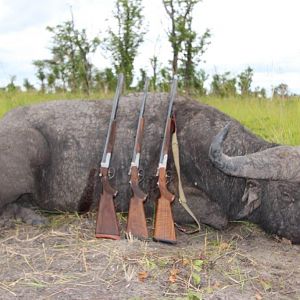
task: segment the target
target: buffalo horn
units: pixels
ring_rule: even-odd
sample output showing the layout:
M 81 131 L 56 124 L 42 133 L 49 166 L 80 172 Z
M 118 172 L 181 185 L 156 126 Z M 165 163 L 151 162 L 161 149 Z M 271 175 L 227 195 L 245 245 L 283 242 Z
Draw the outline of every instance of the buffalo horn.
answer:
M 229 131 L 230 124 L 227 124 L 215 137 L 212 142 L 209 151 L 209 156 L 212 162 L 218 169 L 227 174 L 233 176 L 246 178 L 276 180 L 284 180 L 296 182 L 300 182 L 300 147 L 286 146 L 278 146 L 254 153 L 241 156 L 237 156 L 231 157 L 223 153 L 223 143 Z

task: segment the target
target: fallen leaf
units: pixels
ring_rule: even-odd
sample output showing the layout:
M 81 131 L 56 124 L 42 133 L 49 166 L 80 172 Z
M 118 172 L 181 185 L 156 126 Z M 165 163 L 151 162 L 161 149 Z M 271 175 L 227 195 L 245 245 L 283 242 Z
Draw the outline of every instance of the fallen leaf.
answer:
M 171 271 L 170 269 L 170 273 L 171 275 L 169 277 L 169 281 L 173 283 L 175 283 L 177 278 L 177 276 L 180 272 L 180 270 L 178 269 L 172 269 Z
M 142 282 L 146 281 L 145 280 L 148 276 L 148 272 L 144 271 L 140 272 L 138 274 L 138 279 Z
M 226 250 L 230 249 L 230 244 L 226 243 L 227 242 L 222 242 L 219 247 L 220 247 L 220 250 Z
M 262 300 L 263 299 L 261 295 L 259 295 L 261 294 L 257 292 L 255 295 L 255 299 L 258 300 Z
M 190 264 L 190 260 L 186 258 L 183 258 L 182 261 L 182 265 L 185 266 Z
M 221 285 L 219 281 L 216 281 L 212 286 L 212 288 L 217 289 L 221 287 Z

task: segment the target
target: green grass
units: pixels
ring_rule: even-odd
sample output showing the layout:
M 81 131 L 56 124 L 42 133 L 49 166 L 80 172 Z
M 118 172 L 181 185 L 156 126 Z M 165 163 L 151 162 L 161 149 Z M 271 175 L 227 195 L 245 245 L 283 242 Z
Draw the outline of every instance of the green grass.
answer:
M 32 92 L 6 92 L 0 91 L 0 118 L 7 112 L 12 109 L 21 106 L 45 102 L 53 100 L 74 99 L 98 99 L 111 98 L 112 94 L 106 95 L 103 93 L 93 93 L 88 96 L 84 94 L 76 93 L 69 93 L 65 92 L 57 93 L 49 93 L 47 94 L 34 91 Z
M 272 100 L 265 99 L 249 98 L 245 99 L 239 98 L 227 98 L 225 99 L 209 97 L 203 97 L 200 101 L 217 108 L 227 114 L 231 116 L 239 121 L 253 132 L 265 139 L 273 142 L 292 145 L 300 145 L 300 99 L 295 98 L 287 100 L 276 99 Z
M 300 99 L 296 98 L 287 100 L 276 99 L 272 100 L 252 98 L 228 98 L 202 97 L 199 101 L 215 107 L 236 119 L 252 131 L 263 138 L 273 142 L 292 145 L 300 145 Z M 37 92 L 17 92 L 11 93 L 0 91 L 0 118 L 8 111 L 16 107 L 26 105 L 60 99 L 97 99 L 112 98 L 113 94 L 106 95 L 102 93 L 97 93 L 91 94 L 88 98 L 86 95 L 78 93 L 74 94 L 70 93 L 65 93 L 45 94 Z

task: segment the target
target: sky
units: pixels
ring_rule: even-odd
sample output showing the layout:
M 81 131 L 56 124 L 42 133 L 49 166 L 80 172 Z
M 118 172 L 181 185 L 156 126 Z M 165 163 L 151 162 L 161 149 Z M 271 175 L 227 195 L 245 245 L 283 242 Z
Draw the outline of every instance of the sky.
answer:
M 202 35 L 207 28 L 212 32 L 211 42 L 203 58 L 206 62 L 199 66 L 209 74 L 209 80 L 214 74 L 229 71 L 234 77 L 250 66 L 254 71 L 252 89 L 257 86 L 264 87 L 269 91 L 275 86 L 281 83 L 288 84 L 290 92 L 300 94 L 300 53 L 299 22 L 300 0 L 204 0 L 195 6 L 193 26 L 196 31 Z M 90 38 L 97 36 L 102 37 L 109 25 L 113 26 L 112 12 L 115 1 L 111 0 L 0 0 L 0 87 L 5 86 L 13 75 L 17 76 L 16 84 L 22 85 L 24 78 L 28 78 L 33 84 L 39 84 L 34 74 L 35 70 L 32 64 L 33 60 L 50 58 L 51 34 L 46 30 L 46 26 L 54 26 L 70 19 L 72 9 L 76 27 L 80 29 L 85 28 Z M 169 25 L 169 21 L 160 0 L 143 0 L 145 21 L 148 28 L 144 44 L 140 47 L 138 56 L 136 60 L 136 70 L 142 68 L 147 69 L 149 76 L 151 71 L 149 58 L 156 54 L 162 65 L 167 65 L 172 56 L 171 50 L 166 34 Z M 109 56 L 99 49 L 91 59 L 94 64 L 101 69 L 110 66 Z

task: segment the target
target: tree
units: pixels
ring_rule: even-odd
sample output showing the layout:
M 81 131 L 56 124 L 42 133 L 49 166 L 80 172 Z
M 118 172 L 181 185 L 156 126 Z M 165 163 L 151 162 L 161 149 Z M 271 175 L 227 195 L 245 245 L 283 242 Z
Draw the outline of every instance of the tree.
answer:
M 36 77 L 41 81 L 41 90 L 45 92 L 45 80 L 47 80 L 49 90 L 53 91 L 58 89 L 74 91 L 80 90 L 88 94 L 91 88 L 93 67 L 89 60 L 89 55 L 95 52 L 100 42 L 98 36 L 90 40 L 88 37 L 85 29 L 79 30 L 75 28 L 74 21 L 72 15 L 72 20 L 52 27 L 47 27 L 47 30 L 52 33 L 52 44 L 50 48 L 52 55 L 51 59 L 39 60 L 33 61 L 33 63 L 37 69 Z
M 199 3 L 199 0 L 189 0 L 185 1 L 177 0 L 163 0 L 163 4 L 166 12 L 170 19 L 171 23 L 171 27 L 168 33 L 168 37 L 171 44 L 172 49 L 173 53 L 172 64 L 172 70 L 174 76 L 178 73 L 178 66 L 179 56 L 182 50 L 182 44 L 186 37 L 187 32 L 186 28 L 187 20 L 195 4 Z
M 27 91 L 31 91 L 35 90 L 34 86 L 31 84 L 27 78 L 25 78 L 23 82 L 23 86 L 26 90 Z
M 260 98 L 266 98 L 266 89 L 264 88 L 260 88 L 262 87 L 257 86 L 254 91 L 253 94 L 255 97 Z
M 156 91 L 158 78 L 158 57 L 155 55 L 153 55 L 151 59 L 150 57 L 150 62 L 152 69 L 151 85 L 152 85 L 154 91 Z
M 111 53 L 113 65 L 116 73 L 122 72 L 125 77 L 126 88 L 129 88 L 133 80 L 134 61 L 138 52 L 138 48 L 143 41 L 146 30 L 143 25 L 142 4 L 142 0 L 116 0 L 116 8 L 113 14 L 113 16 L 117 22 L 117 30 L 115 31 L 111 28 L 108 29 L 108 37 L 103 42 L 103 49 Z
M 242 96 L 249 96 L 251 93 L 251 87 L 253 75 L 253 69 L 249 67 L 247 69 L 237 76 L 238 78 L 238 85 Z
M 168 38 L 171 44 L 172 49 L 173 53 L 172 64 L 172 71 L 173 75 L 178 74 L 178 67 L 179 57 L 182 51 L 183 42 L 190 39 L 194 40 L 194 32 L 188 31 L 192 28 L 188 28 L 191 26 L 192 18 L 191 14 L 194 7 L 200 0 L 188 0 L 184 1 L 180 0 L 163 0 L 163 4 L 166 12 L 169 17 L 171 22 L 171 26 L 168 32 Z
M 37 68 L 36 75 L 36 77 L 40 80 L 41 84 L 41 91 L 43 92 L 45 91 L 45 87 L 46 71 L 46 62 L 42 60 L 35 60 L 34 62 L 33 60 L 33 65 Z
M 115 90 L 117 84 L 117 80 L 116 77 L 111 68 L 105 68 L 105 69 L 101 71 L 97 70 L 95 71 L 94 80 L 94 89 L 99 90 L 103 90 L 106 95 L 109 91 Z
M 207 94 L 207 91 L 205 87 L 204 86 L 205 81 L 208 79 L 208 75 L 206 74 L 204 70 L 200 70 L 196 72 L 193 75 L 193 82 L 194 92 L 198 94 L 196 95 L 203 96 Z M 191 92 L 190 89 L 189 92 Z
M 144 87 L 147 75 L 145 70 L 141 68 L 140 69 L 140 77 L 138 82 L 137 87 L 139 91 L 142 91 Z
M 215 74 L 211 83 L 211 92 L 212 94 L 217 96 L 224 97 L 235 96 L 236 94 L 236 78 L 230 78 L 230 72 L 225 72 L 224 74 L 218 75 L 220 74 Z
M 11 76 L 10 77 L 10 81 L 8 85 L 6 86 L 6 90 L 9 92 L 14 92 L 21 89 L 19 88 L 21 87 L 19 87 L 15 85 L 16 77 L 17 76 L 13 75 Z
M 211 37 L 210 30 L 207 29 L 202 36 L 197 36 L 196 32 L 192 30 L 192 17 L 190 16 L 187 20 L 187 29 L 186 38 L 183 43 L 183 58 L 181 59 L 182 63 L 181 72 L 183 76 L 184 82 L 184 87 L 187 92 L 190 93 L 192 88 L 196 88 L 197 74 L 196 68 L 199 64 L 202 56 L 206 51 L 206 47 L 209 43 L 209 38 Z
M 61 80 L 64 88 L 68 87 L 71 91 L 82 90 L 86 93 L 89 93 L 92 76 L 92 65 L 89 61 L 88 57 L 90 54 L 95 52 L 100 42 L 99 37 L 94 37 L 93 39 L 89 40 L 85 29 L 79 30 L 75 28 L 73 17 L 72 20 L 65 22 L 54 27 L 47 27 L 47 30 L 53 34 L 52 39 L 53 44 L 51 50 L 53 56 L 51 60 L 48 61 L 48 66 L 52 74 L 51 84 L 53 80 L 53 76 L 57 80 Z
M 158 84 L 159 90 L 163 92 L 167 92 L 169 90 L 170 86 L 170 82 L 172 77 L 171 70 L 165 67 L 161 68 L 159 73 L 160 77 Z
M 289 94 L 289 92 L 288 85 L 284 83 L 280 83 L 279 85 L 274 88 L 274 94 L 275 98 L 276 96 L 281 98 L 284 99 L 282 98 L 287 98 Z
M 171 25 L 168 34 L 169 41 L 170 41 L 173 53 L 172 64 L 172 70 L 173 76 L 178 73 L 180 81 L 178 85 L 184 87 L 185 91 L 189 93 L 194 89 L 197 81 L 199 84 L 199 78 L 196 77 L 200 74 L 197 70 L 197 66 L 199 65 L 202 55 L 206 52 L 206 47 L 209 43 L 210 31 L 207 29 L 203 35 L 199 36 L 192 28 L 193 17 L 192 15 L 195 5 L 202 0 L 163 0 L 164 7 L 171 21 Z M 204 92 L 203 88 L 200 93 Z

